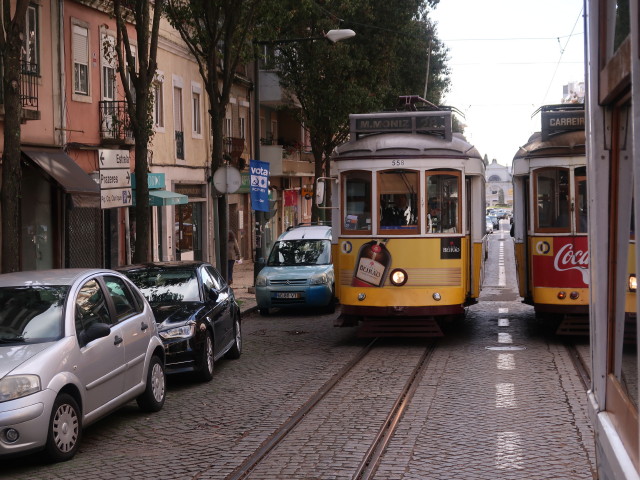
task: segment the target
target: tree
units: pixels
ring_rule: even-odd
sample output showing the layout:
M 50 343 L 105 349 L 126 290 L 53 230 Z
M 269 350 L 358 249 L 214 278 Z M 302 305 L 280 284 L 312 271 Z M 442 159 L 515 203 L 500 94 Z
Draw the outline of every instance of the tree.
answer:
M 309 131 L 312 151 L 314 156 L 316 177 L 330 176 L 330 157 L 335 147 L 348 138 L 348 114 L 374 111 L 395 106 L 398 95 L 422 94 L 426 72 L 428 45 L 432 43 L 435 59 L 430 74 L 432 86 L 429 99 L 437 104 L 448 83 L 445 56 L 446 52 L 435 38 L 434 31 L 426 19 L 426 6 L 437 2 L 424 2 L 420 0 L 404 0 L 393 2 L 382 0 L 339 0 L 320 4 L 312 0 L 289 0 L 280 3 L 280 9 L 273 11 L 268 24 L 275 38 L 317 37 L 334 28 L 353 28 L 357 33 L 355 38 L 333 45 L 320 41 L 289 43 L 281 45 L 276 60 L 282 86 L 291 93 L 291 106 L 301 105 L 296 111 L 300 121 Z M 318 221 L 321 211 L 315 204 L 315 194 L 312 221 Z
M 11 1 L 4 0 L 2 4 L 2 21 L 3 31 L 0 35 L 0 52 L 3 67 L 2 86 L 4 109 L 4 145 L 2 161 L 2 191 L 0 197 L 2 204 L 2 272 L 6 273 L 21 270 L 19 251 L 20 251 L 22 185 L 21 156 L 21 123 L 23 115 L 20 92 L 22 51 L 27 10 L 30 0 L 16 0 L 14 12 L 11 17 Z
M 211 162 L 213 172 L 224 165 L 223 152 L 223 122 L 230 95 L 231 88 L 234 83 L 238 66 L 248 62 L 252 57 L 252 35 L 261 9 L 269 7 L 269 2 L 262 0 L 167 0 L 167 12 L 170 22 L 179 33 L 197 62 L 209 100 L 209 110 L 213 140 L 213 145 Z M 226 241 L 228 234 L 228 205 L 226 195 L 219 195 L 212 189 L 213 203 L 218 227 L 216 234 L 217 266 L 224 278 L 228 279 L 227 250 L 219 246 Z
M 117 36 L 115 50 L 118 62 L 118 70 L 127 102 L 127 111 L 135 140 L 136 208 L 136 236 L 133 262 L 140 263 L 151 261 L 150 239 L 151 223 L 149 207 L 148 176 L 148 155 L 149 143 L 153 135 L 153 83 L 155 79 L 157 67 L 157 50 L 160 21 L 164 7 L 164 0 L 138 0 L 134 2 L 123 0 L 114 0 L 114 14 L 117 26 Z M 132 53 L 131 42 L 127 28 L 130 19 L 133 23 L 136 34 L 136 58 Z

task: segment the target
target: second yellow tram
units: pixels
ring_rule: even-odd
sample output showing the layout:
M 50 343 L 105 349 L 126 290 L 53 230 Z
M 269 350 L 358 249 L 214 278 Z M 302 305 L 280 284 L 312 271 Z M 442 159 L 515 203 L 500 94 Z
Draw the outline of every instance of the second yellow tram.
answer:
M 580 104 L 544 105 L 540 110 L 542 127 L 515 155 L 512 168 L 514 191 L 514 227 L 515 249 L 519 291 L 525 302 L 534 306 L 536 313 L 567 315 L 587 314 L 589 307 L 589 257 L 587 219 L 586 159 L 585 155 L 584 106 Z M 582 324 L 587 327 L 586 316 Z

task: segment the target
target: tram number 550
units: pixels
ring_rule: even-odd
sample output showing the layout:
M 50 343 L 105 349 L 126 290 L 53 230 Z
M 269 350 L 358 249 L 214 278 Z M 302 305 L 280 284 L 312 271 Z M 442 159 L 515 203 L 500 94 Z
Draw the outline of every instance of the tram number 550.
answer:
M 405 162 L 404 160 L 392 160 L 391 165 L 391 166 L 395 167 L 404 166 Z

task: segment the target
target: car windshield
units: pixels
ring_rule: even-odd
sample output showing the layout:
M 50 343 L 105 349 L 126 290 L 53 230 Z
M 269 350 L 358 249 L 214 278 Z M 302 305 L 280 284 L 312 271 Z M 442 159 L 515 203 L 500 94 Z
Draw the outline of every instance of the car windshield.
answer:
M 56 340 L 63 336 L 64 303 L 68 290 L 68 286 L 31 286 L 27 287 L 0 287 L 0 344 L 19 342 L 32 343 L 41 343 Z
M 329 240 L 303 240 L 280 241 L 275 243 L 269 257 L 267 265 L 272 266 L 318 265 L 330 264 L 330 253 L 331 245 Z
M 126 274 L 140 290 L 150 304 L 157 303 L 187 302 L 194 301 L 201 301 L 199 288 L 195 270 L 187 269 L 160 269 L 155 268 L 149 269 L 126 272 Z

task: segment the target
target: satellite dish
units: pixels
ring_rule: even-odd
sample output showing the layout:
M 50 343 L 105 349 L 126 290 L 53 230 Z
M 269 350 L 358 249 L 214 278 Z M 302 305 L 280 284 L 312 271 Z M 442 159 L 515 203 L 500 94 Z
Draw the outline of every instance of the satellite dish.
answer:
M 213 184 L 218 193 L 227 194 L 234 193 L 238 191 L 241 185 L 241 174 L 239 170 L 232 166 L 224 166 L 217 169 L 213 176 Z

